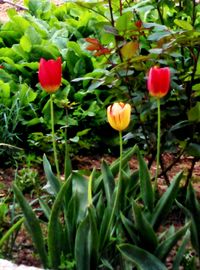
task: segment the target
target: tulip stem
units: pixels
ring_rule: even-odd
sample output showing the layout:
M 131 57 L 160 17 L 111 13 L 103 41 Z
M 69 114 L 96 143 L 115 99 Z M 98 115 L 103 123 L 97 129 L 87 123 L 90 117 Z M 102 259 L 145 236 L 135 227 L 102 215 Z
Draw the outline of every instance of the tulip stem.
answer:
M 57 176 L 60 180 L 60 174 L 58 161 L 56 147 L 56 140 L 55 136 L 54 123 L 54 113 L 53 100 L 52 93 L 50 96 L 50 103 L 51 117 L 51 121 L 52 137 L 53 144 L 54 160 L 56 168 Z
M 157 98 L 157 147 L 156 164 L 156 170 L 155 181 L 155 185 L 154 186 L 156 192 L 157 189 L 157 184 L 159 171 L 160 155 L 160 146 L 161 130 L 161 119 L 160 102 L 160 98 Z

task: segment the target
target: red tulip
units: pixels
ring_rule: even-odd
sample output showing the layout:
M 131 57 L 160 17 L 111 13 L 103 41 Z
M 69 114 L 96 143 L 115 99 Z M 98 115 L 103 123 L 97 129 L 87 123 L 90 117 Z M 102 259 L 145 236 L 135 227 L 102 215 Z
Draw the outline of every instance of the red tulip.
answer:
M 160 68 L 155 66 L 150 69 L 147 82 L 147 87 L 151 95 L 158 98 L 164 97 L 168 92 L 170 87 L 170 71 L 169 67 Z
M 57 60 L 52 59 L 48 60 L 46 60 L 43 58 L 40 59 L 39 67 L 39 71 L 38 75 L 39 81 L 43 89 L 48 93 L 52 93 L 56 92 L 59 88 L 61 84 L 62 73 L 61 58 L 62 57 L 58 57 Z

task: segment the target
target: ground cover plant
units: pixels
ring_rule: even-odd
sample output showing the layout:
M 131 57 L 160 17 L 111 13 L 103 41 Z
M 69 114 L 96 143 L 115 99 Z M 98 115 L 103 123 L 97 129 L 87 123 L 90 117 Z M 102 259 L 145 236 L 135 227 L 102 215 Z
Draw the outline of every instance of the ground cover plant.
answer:
M 9 228 L 0 227 L 0 246 L 2 255 L 10 254 L 17 234 L 24 222 L 45 269 L 151 269 L 167 269 L 167 259 L 175 249 L 172 269 L 199 269 L 199 203 L 192 185 L 192 171 L 200 156 L 199 133 L 199 19 L 200 5 L 195 1 L 78 1 L 68 2 L 57 7 L 48 1 L 25 0 L 24 4 L 27 9 L 23 14 L 18 14 L 13 8 L 8 11 L 9 21 L 1 24 L 0 35 L 0 113 L 1 125 L 0 129 L 1 162 L 24 167 L 24 160 L 42 160 L 47 183 L 39 183 L 38 174 L 30 170 L 30 164 L 23 169 L 19 170 L 13 185 L 13 199 L 3 197 L 0 202 L 0 216 L 1 224 L 5 224 L 9 219 Z M 71 162 L 72 155 L 85 152 L 113 153 L 120 157 L 110 165 L 102 160 L 101 169 L 87 172 L 74 171 Z M 168 178 L 167 172 L 183 154 L 192 157 L 191 166 L 187 175 L 180 171 L 172 180 Z M 173 208 L 184 216 L 178 230 L 172 221 L 171 227 L 166 226 L 166 221 Z M 168 187 L 164 194 L 160 194 L 158 188 L 158 179 L 162 174 Z M 166 168 L 163 158 L 165 152 L 171 152 L 175 157 L 174 161 Z M 129 168 L 129 161 L 133 156 L 138 160 L 138 169 L 133 171 Z M 24 197 L 30 190 L 38 198 L 28 202 Z M 155 159 L 157 172 L 153 176 L 149 170 Z M 194 251 L 192 257 L 186 258 L 190 249 Z M 149 157 L 147 165 L 143 156 Z

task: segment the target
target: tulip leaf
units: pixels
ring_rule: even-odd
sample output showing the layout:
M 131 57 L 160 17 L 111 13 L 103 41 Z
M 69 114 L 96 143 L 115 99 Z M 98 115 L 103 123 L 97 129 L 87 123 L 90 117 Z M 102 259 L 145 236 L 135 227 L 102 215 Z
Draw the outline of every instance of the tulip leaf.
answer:
M 101 167 L 102 174 L 103 178 L 104 187 L 106 195 L 107 203 L 109 205 L 110 205 L 113 192 L 115 187 L 115 183 L 114 178 L 110 169 L 110 168 L 105 161 L 103 161 Z
M 151 225 L 148 221 L 143 214 L 141 209 L 134 200 L 133 203 L 133 212 L 135 223 L 136 228 L 138 232 L 138 235 L 140 239 L 140 246 L 144 248 L 150 252 L 153 252 L 157 246 L 158 243 L 156 234 L 155 233 Z
M 122 168 L 124 168 L 127 164 L 128 162 L 133 156 L 136 152 L 138 148 L 136 144 L 135 146 L 128 150 L 127 152 L 123 153 L 122 160 Z M 119 171 L 120 158 L 119 158 L 113 162 L 110 166 L 110 170 L 115 178 L 115 176 L 116 176 Z M 98 189 L 103 180 L 103 175 L 101 174 L 96 180 L 94 183 L 94 191 L 96 192 Z
M 137 151 L 137 155 L 139 163 L 139 175 L 141 192 L 141 196 L 144 204 L 147 208 L 149 212 L 151 212 L 153 211 L 154 203 L 154 194 L 151 181 L 150 174 L 147 166 L 139 150 Z
M 43 265 L 46 269 L 48 266 L 48 260 L 42 232 L 39 222 L 34 212 L 29 204 L 25 199 L 23 195 L 16 185 L 14 183 L 13 188 L 13 190 L 17 200 L 19 204 L 22 209 L 25 219 L 25 224 L 27 227 L 32 237 L 34 243 L 41 259 Z
M 173 203 L 176 197 L 177 193 L 179 189 L 179 184 L 182 178 L 182 172 L 179 172 L 174 178 L 171 184 L 166 191 L 162 196 L 157 203 L 151 216 L 151 224 L 152 224 L 154 228 L 158 228 L 162 221 L 167 215 L 171 209 Z
M 136 246 L 128 244 L 121 244 L 123 245 L 119 245 L 118 248 L 122 255 L 125 259 L 131 262 L 140 270 L 147 270 L 151 269 L 156 270 L 167 270 L 167 269 L 163 263 L 157 258 L 152 254 Z
M 179 270 L 180 268 L 180 264 L 183 258 L 185 251 L 186 247 L 188 244 L 190 240 L 190 230 L 187 230 L 179 247 L 174 260 L 173 263 L 173 270 Z
M 60 188 L 60 183 L 56 176 L 54 175 L 52 171 L 51 166 L 45 154 L 43 157 L 43 163 L 46 179 L 47 177 L 47 180 L 51 187 L 54 195 L 55 195 L 59 192 Z
M 62 229 L 61 224 L 59 220 L 59 215 L 61 208 L 64 204 L 64 197 L 67 190 L 69 184 L 67 180 L 60 189 L 59 193 L 57 195 L 53 205 L 52 208 L 49 221 L 48 228 L 48 246 L 50 262 L 52 268 L 57 270 L 60 264 L 60 260 L 62 235 Z
M 196 194 L 192 185 L 190 181 L 187 191 L 186 203 L 187 211 L 188 209 L 190 213 L 190 217 L 192 221 L 191 228 L 191 241 L 193 246 L 199 255 L 200 255 L 200 234 L 199 230 L 200 218 L 200 205 L 197 198 Z
M 164 261 L 168 255 L 169 253 L 179 240 L 183 237 L 190 226 L 190 222 L 183 227 L 182 227 L 172 235 L 171 235 L 157 246 L 157 248 L 154 253 L 158 259 L 159 258 L 162 261 Z
M 96 269 L 97 262 L 98 238 L 98 234 L 96 221 L 95 214 L 95 210 L 91 205 L 88 209 L 88 214 L 80 224 L 77 231 L 75 242 L 75 253 L 76 269 L 79 270 L 85 270 Z

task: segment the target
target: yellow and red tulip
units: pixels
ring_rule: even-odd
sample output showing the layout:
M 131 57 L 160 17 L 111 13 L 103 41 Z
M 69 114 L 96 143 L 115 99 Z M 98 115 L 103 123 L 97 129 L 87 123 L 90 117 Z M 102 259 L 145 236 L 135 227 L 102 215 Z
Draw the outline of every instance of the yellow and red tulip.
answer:
M 46 92 L 51 94 L 52 93 L 56 92 L 59 88 L 61 84 L 62 72 L 62 64 L 61 57 L 58 57 L 57 60 L 52 59 L 48 60 L 46 60 L 43 58 L 40 59 L 38 76 L 41 86 Z
M 125 104 L 122 102 L 117 102 L 107 107 L 107 117 L 108 121 L 112 128 L 116 130 L 121 131 L 127 128 L 130 122 L 131 111 L 131 107 L 130 104 Z
M 151 68 L 148 75 L 147 86 L 150 95 L 155 97 L 160 98 L 164 97 L 169 91 L 170 85 L 170 71 L 169 67 L 160 68 L 156 66 Z

